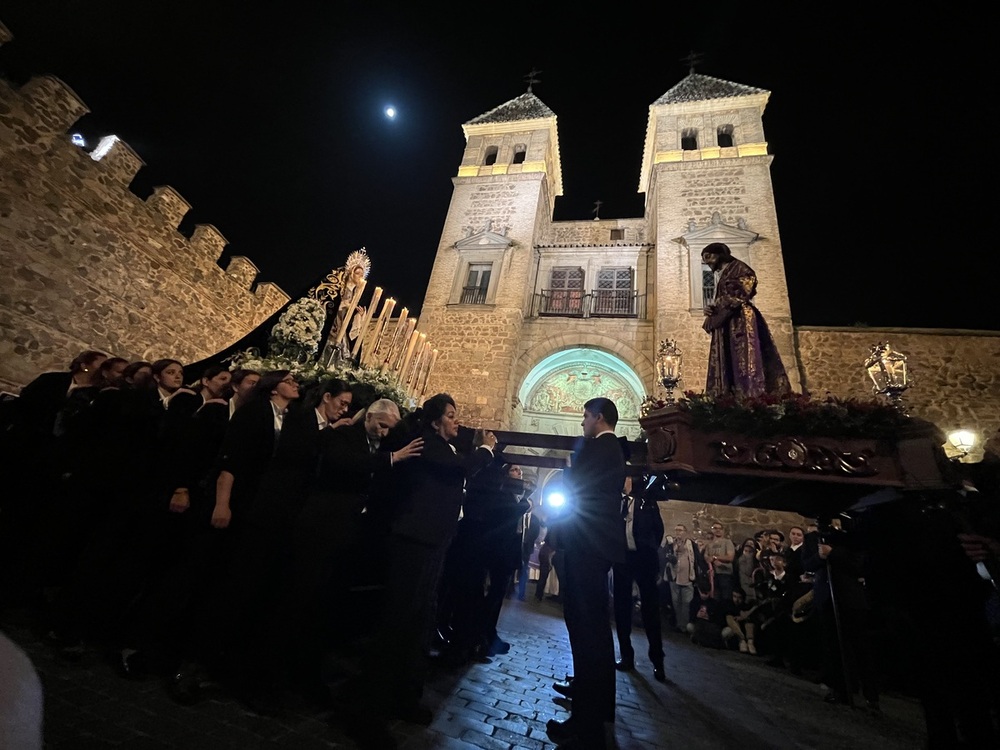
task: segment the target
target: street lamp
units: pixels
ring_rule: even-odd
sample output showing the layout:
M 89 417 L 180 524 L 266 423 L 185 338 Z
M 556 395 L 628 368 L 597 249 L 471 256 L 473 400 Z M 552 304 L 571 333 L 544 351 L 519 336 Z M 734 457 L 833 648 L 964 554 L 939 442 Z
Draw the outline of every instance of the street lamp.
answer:
M 975 433 L 969 430 L 959 429 L 948 434 L 948 442 L 960 453 L 957 457 L 960 461 L 967 456 L 976 443 L 976 437 Z
M 666 404 L 673 403 L 673 391 L 681 380 L 681 374 L 682 354 L 673 341 L 666 339 L 660 342 L 656 363 L 657 378 L 666 390 Z
M 875 394 L 887 396 L 894 407 L 906 416 L 907 412 L 901 398 L 903 392 L 911 386 L 908 376 L 905 355 L 891 349 L 888 343 L 883 342 L 872 346 L 864 365 L 874 384 L 873 390 Z

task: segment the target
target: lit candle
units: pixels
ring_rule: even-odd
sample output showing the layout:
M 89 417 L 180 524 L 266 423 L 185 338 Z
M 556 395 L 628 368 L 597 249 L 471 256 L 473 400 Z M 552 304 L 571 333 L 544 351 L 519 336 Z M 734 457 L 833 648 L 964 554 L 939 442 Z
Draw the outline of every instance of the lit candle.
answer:
M 375 327 L 371 344 L 364 354 L 362 364 L 366 364 L 374 360 L 378 348 L 395 305 L 395 300 L 392 298 L 387 298 L 384 303 Z
M 342 342 L 366 285 L 366 279 L 359 279 L 357 283 L 348 308 L 337 334 L 335 345 L 339 345 Z
M 406 390 L 412 395 L 416 395 L 413 391 L 416 384 L 416 380 L 419 370 L 426 345 L 426 333 L 420 333 L 414 351 L 411 361 L 407 368 L 406 381 Z
M 361 348 L 362 342 L 366 336 L 371 321 L 383 291 L 381 287 L 376 287 L 363 318 L 359 332 L 352 351 L 352 357 L 357 358 L 359 352 Z
M 438 350 L 434 349 L 432 352 L 429 364 L 425 371 L 421 391 L 421 398 L 425 392 L 426 393 L 427 386 L 431 372 L 438 356 Z
M 386 351 L 382 367 L 380 369 L 380 374 L 385 374 L 389 368 L 391 361 L 392 355 L 397 345 L 400 340 L 400 336 L 407 322 L 408 308 L 405 307 L 401 309 L 395 330 Z
M 412 378 L 412 395 L 415 399 L 420 393 L 420 385 L 423 379 L 424 373 L 429 362 L 432 349 L 430 343 L 424 341 L 423 345 L 413 369 Z
M 410 334 L 409 342 L 402 360 L 401 364 L 398 369 L 398 376 L 401 383 L 403 382 L 403 378 L 412 355 L 418 339 L 421 334 L 413 328 Z M 416 319 L 411 319 L 414 327 L 416 324 Z

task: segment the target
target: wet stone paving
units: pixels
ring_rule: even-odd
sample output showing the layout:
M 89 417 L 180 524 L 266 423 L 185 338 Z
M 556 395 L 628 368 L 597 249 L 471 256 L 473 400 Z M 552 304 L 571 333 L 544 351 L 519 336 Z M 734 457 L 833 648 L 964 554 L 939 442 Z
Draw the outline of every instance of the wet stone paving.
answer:
M 665 634 L 666 683 L 654 681 L 641 628 L 632 631 L 637 663 L 635 671 L 617 673 L 617 708 L 613 739 L 620 750 L 757 748 L 870 748 L 908 750 L 925 746 L 926 736 L 920 707 L 913 697 L 888 693 L 882 696 L 882 714 L 821 701 L 825 688 L 809 678 L 767 665 L 764 658 L 697 646 L 681 633 Z M 3 631 L 29 655 L 44 684 L 44 747 L 59 750 L 118 748 L 125 750 L 226 750 L 352 748 L 355 744 L 342 732 L 336 714 L 314 707 L 289 705 L 276 717 L 259 716 L 222 691 L 189 707 L 172 701 L 159 678 L 122 679 L 100 652 L 87 650 L 77 662 L 58 657 L 22 619 L 4 617 Z M 507 750 L 514 748 L 545 750 L 556 747 L 544 733 L 548 719 L 566 719 L 566 710 L 556 703 L 552 683 L 572 672 L 568 640 L 559 603 L 507 600 L 500 621 L 500 636 L 512 644 L 509 653 L 453 671 L 432 670 L 423 702 L 435 712 L 429 728 L 397 721 L 390 726 L 401 748 L 421 748 Z

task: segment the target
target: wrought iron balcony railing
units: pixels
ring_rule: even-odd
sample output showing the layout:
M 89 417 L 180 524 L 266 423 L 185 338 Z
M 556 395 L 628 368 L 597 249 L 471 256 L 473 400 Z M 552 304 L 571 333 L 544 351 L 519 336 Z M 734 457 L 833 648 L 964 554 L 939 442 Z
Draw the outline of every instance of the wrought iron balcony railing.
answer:
M 463 287 L 460 302 L 462 304 L 486 304 L 487 289 L 482 287 L 474 286 L 472 287 Z
M 645 297 L 632 290 L 593 290 L 589 293 L 582 290 L 546 289 L 533 295 L 531 317 L 621 317 L 646 319 Z

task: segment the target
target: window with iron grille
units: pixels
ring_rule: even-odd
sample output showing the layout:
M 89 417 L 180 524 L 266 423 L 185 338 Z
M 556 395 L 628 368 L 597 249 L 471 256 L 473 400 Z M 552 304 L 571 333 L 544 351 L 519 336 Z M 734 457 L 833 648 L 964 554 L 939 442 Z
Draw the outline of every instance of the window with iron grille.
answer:
M 485 263 L 470 263 L 466 283 L 462 291 L 461 304 L 485 304 L 493 264 Z
M 584 293 L 584 269 L 577 267 L 557 267 L 552 269 L 551 275 L 550 294 L 546 311 L 551 313 L 572 314 L 582 314 L 582 309 Z
M 610 229 L 610 237 L 611 241 L 619 241 L 625 239 L 625 230 L 620 228 L 616 229 Z
M 629 268 L 613 267 L 599 269 L 597 281 L 597 288 L 594 293 L 593 310 L 594 314 L 617 315 L 626 315 L 633 314 L 633 269 Z

